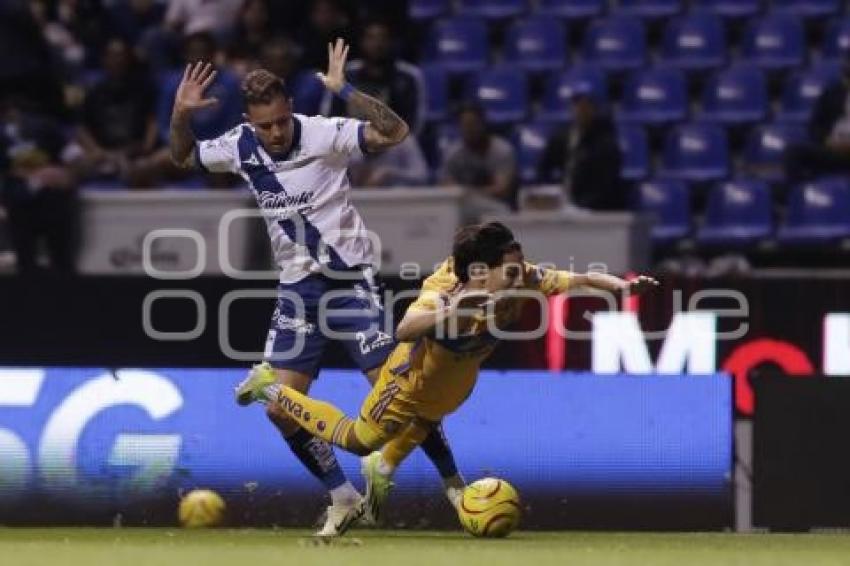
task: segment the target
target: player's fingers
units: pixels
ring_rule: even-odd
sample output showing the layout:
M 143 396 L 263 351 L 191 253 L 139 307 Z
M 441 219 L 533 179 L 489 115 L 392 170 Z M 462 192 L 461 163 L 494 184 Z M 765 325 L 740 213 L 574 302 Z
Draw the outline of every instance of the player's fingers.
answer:
M 207 108 L 215 105 L 219 102 L 217 98 L 213 97 L 209 98 L 208 98 L 201 100 L 199 104 L 199 108 Z
M 329 41 L 328 46 L 328 55 L 329 67 L 332 65 L 334 56 L 333 43 Z
M 187 64 L 183 75 L 182 82 L 186 82 L 189 76 L 191 68 L 191 64 Z
M 201 84 L 204 89 L 208 88 L 214 81 L 217 75 L 217 70 L 212 70 L 209 74 L 204 80 Z
M 200 61 L 199 61 L 192 64 L 192 68 L 190 74 L 190 81 L 197 81 L 198 75 L 199 75 L 204 64 Z
M 345 65 L 344 64 L 347 59 L 347 58 L 349 51 L 349 47 L 351 46 L 346 45 L 345 44 L 342 52 L 341 61 L 342 65 Z

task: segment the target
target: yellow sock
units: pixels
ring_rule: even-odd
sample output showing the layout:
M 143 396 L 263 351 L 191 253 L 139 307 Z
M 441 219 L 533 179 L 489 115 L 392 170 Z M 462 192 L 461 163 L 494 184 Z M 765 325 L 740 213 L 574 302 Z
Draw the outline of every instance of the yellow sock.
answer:
M 347 449 L 349 432 L 354 425 L 355 421 L 345 415 L 342 411 L 332 404 L 311 398 L 287 386 L 282 386 L 277 402 L 290 417 L 299 423 L 302 427 L 315 436 L 331 443 Z
M 384 460 L 393 470 L 397 468 L 406 457 L 426 438 L 430 431 L 430 427 L 422 425 L 414 421 L 399 435 L 387 442 L 381 452 Z

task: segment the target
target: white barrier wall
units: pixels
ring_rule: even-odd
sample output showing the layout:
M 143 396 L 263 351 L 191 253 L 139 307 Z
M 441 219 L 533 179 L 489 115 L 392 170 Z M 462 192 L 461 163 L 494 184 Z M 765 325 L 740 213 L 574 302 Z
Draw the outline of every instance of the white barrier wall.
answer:
M 247 269 L 262 236 L 256 224 L 258 212 L 251 196 L 245 192 L 159 190 L 92 192 L 83 194 L 83 239 L 78 271 L 87 274 L 145 274 L 144 261 L 167 277 L 169 273 L 187 276 L 220 274 Z M 350 193 L 367 226 L 380 240 L 381 274 L 398 276 L 404 267 L 407 274 L 415 273 L 414 265 L 426 274 L 449 254 L 453 233 L 460 226 L 463 191 L 455 188 L 420 187 L 405 189 L 357 189 Z M 648 227 L 645 221 L 628 213 L 567 215 L 559 212 L 523 212 L 497 217 L 516 231 L 528 257 L 537 261 L 549 261 L 565 268 L 585 270 L 592 263 L 604 263 L 612 273 L 644 268 L 648 260 Z

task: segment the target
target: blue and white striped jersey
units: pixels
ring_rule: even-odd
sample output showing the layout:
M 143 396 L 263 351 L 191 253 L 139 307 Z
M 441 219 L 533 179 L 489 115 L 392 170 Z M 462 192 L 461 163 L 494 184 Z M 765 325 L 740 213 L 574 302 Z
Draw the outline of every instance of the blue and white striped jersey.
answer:
M 350 201 L 347 168 L 349 158 L 365 151 L 364 122 L 347 118 L 310 117 L 296 114 L 293 119 L 293 140 L 290 151 L 284 156 L 271 155 L 264 149 L 250 124 L 244 123 L 217 138 L 199 142 L 196 147 L 196 160 L 201 167 L 212 172 L 230 172 L 240 175 L 250 184 L 268 228 L 275 260 L 280 270 L 280 282 L 294 283 L 313 273 L 320 273 L 322 263 L 331 269 L 342 270 L 363 266 L 375 267 L 375 248 L 359 214 Z

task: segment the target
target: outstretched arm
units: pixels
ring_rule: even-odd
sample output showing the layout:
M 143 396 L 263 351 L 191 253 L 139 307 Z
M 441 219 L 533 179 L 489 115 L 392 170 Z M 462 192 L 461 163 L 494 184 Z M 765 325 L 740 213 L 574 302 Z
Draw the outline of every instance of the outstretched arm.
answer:
M 216 98 L 204 98 L 204 92 L 214 81 L 217 73 L 210 63 L 199 62 L 187 65 L 175 96 L 175 100 L 170 125 L 169 147 L 172 162 L 180 167 L 189 168 L 194 164 L 193 151 L 196 141 L 190 127 L 191 114 L 197 110 L 211 106 L 217 103 Z
M 317 73 L 318 77 L 328 90 L 347 101 L 349 110 L 354 116 L 367 121 L 364 134 L 367 151 L 379 151 L 398 144 L 405 139 L 409 132 L 409 125 L 384 103 L 355 89 L 345 81 L 344 70 L 349 48 L 340 37 L 335 44 L 328 44 L 329 63 L 327 74 Z
M 604 273 L 594 272 L 590 272 L 583 274 L 571 274 L 571 286 L 583 286 L 611 292 L 622 292 L 636 295 L 658 286 L 659 282 L 653 278 L 648 276 L 642 275 L 630 280 L 626 280 L 616 276 Z

